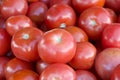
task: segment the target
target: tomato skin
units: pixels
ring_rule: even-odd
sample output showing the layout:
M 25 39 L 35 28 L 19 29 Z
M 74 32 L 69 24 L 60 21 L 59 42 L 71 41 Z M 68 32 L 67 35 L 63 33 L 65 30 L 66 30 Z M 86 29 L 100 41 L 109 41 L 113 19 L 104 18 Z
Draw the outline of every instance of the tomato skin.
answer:
M 25 15 L 28 9 L 28 5 L 27 0 L 3 0 L 2 2 L 1 13 L 3 17 L 4 15 L 4 18 L 7 18 L 11 16 L 20 15 Z
M 4 68 L 7 63 L 10 59 L 7 57 L 0 57 L 0 80 L 5 80 Z
M 109 80 L 119 80 L 120 78 L 120 65 L 118 65 L 113 71 L 111 77 L 111 79 Z
M 120 3 L 120 0 L 106 0 L 105 3 L 105 7 L 109 8 L 115 11 L 116 13 L 120 13 L 120 5 L 119 7 Z
M 10 36 L 5 29 L 1 28 L 0 29 L 0 56 L 2 56 L 6 54 L 7 54 L 7 53 L 10 49 L 11 36 L 10 38 Z
M 76 75 L 74 70 L 69 66 L 65 64 L 59 63 L 54 63 L 56 64 L 52 64 L 45 69 L 41 74 L 39 78 L 39 80 L 76 80 Z
M 41 25 L 44 21 L 46 13 L 48 9 L 47 5 L 45 3 L 41 2 L 35 2 L 30 4 L 28 9 L 27 16 L 34 22 L 39 25 Z
M 95 68 L 99 76 L 104 80 L 110 80 L 111 75 L 113 71 L 120 63 L 120 49 L 118 48 L 107 48 L 105 49 L 97 55 L 96 59 L 95 60 Z
M 6 79 L 7 79 L 17 71 L 24 69 L 28 69 L 32 70 L 33 68 L 32 64 L 21 60 L 16 58 L 14 58 L 10 60 L 5 66 L 4 71 Z
M 40 0 L 27 0 L 29 3 L 38 2 Z
M 77 78 L 76 80 L 97 80 L 94 74 L 86 70 L 76 70 Z
M 13 16 L 9 17 L 6 21 L 6 29 L 8 33 L 12 36 L 18 31 L 24 28 L 29 27 L 33 27 L 33 24 L 29 17 L 28 17 L 24 15 L 16 15 L 18 16 Z
M 69 62 L 71 66 L 75 69 L 90 69 L 93 65 L 96 55 L 96 49 L 94 45 L 89 42 L 79 42 L 81 43 L 77 43 L 77 46 L 76 53 L 72 60 Z
M 32 62 L 38 60 L 39 58 L 38 54 L 37 45 L 38 41 L 40 40 L 43 33 L 41 30 L 33 27 L 27 27 L 29 28 L 25 28 L 21 30 L 16 33 L 15 34 L 12 39 L 11 43 L 11 47 L 14 55 L 18 58 L 22 60 L 29 61 L 27 62 Z
M 109 24 L 105 25 L 105 29 L 103 30 L 102 37 L 102 46 L 105 48 L 115 47 L 120 48 L 120 41 L 119 40 L 120 36 L 117 34 L 120 34 L 120 24 L 118 23 L 111 23 L 113 24 Z
M 64 28 L 68 26 L 72 26 L 75 25 L 76 19 L 76 15 L 72 7 L 71 7 L 66 4 L 55 4 L 55 5 L 49 8 L 46 14 L 45 21 L 46 26 L 50 29 L 57 28 Z
M 11 76 L 10 77 L 8 80 L 38 80 L 39 79 L 39 75 L 33 71 L 32 70 L 22 69 L 24 70 L 20 70 L 16 72 Z
M 70 27 L 66 27 L 65 30 L 66 30 L 72 34 L 76 42 L 87 42 L 88 41 L 88 37 L 86 33 L 84 33 L 86 32 L 82 30 L 82 29 L 75 26 L 68 26 Z
M 50 0 L 39 0 L 39 1 L 44 3 L 49 7 Z
M 71 6 L 72 5 L 72 1 L 70 0 L 51 0 L 49 4 L 50 4 L 50 7 L 56 4 L 63 3 L 61 4 L 66 4 Z
M 58 63 L 56 62 L 62 63 L 66 63 L 70 61 L 73 57 L 75 55 L 76 47 L 76 43 L 73 37 L 70 33 L 63 29 L 52 29 L 52 30 L 45 32 L 42 37 L 39 43 L 38 44 L 38 50 L 40 58 L 44 61 L 48 63 Z
M 96 40 L 100 39 L 102 32 L 104 28 L 103 24 L 104 26 L 104 24 L 108 24 L 112 23 L 112 21 L 110 13 L 105 9 L 101 7 L 92 7 L 88 9 L 87 9 L 81 13 L 80 17 L 79 15 L 78 26 L 84 30 L 87 34 L 90 39 L 92 40 Z
M 45 62 L 40 59 L 36 62 L 36 69 L 39 74 L 40 74 L 51 64 L 49 64 Z
M 105 2 L 105 0 L 84 0 L 86 1 L 82 0 L 72 0 L 73 7 L 77 10 L 76 11 L 80 13 L 84 11 L 84 10 L 94 6 L 98 6 L 103 7 Z

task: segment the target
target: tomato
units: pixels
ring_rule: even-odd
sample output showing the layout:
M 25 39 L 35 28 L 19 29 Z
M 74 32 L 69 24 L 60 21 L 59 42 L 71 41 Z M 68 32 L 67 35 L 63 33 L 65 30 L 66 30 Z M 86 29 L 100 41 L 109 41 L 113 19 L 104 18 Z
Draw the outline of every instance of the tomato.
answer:
M 32 70 L 33 67 L 32 67 L 31 63 L 26 62 L 16 58 L 14 58 L 10 60 L 5 66 L 4 71 L 6 79 L 7 79 L 17 71 L 24 69 L 28 69 Z
M 9 16 L 21 15 L 25 15 L 28 9 L 28 5 L 27 0 L 2 0 L 2 2 L 1 6 L 2 4 L 1 9 L 1 14 L 6 18 L 11 17 Z
M 118 17 L 117 22 L 120 23 L 120 15 L 118 15 Z
M 76 70 L 77 79 L 75 80 L 97 80 L 94 74 L 88 71 L 84 70 Z
M 98 6 L 103 7 L 105 3 L 105 0 L 84 0 L 86 1 L 82 0 L 72 0 L 73 7 L 74 7 L 76 11 L 80 13 L 84 11 L 84 10 L 94 6 Z
M 120 13 L 120 5 L 119 7 L 120 3 L 120 0 L 106 0 L 105 3 L 105 7 L 112 9 L 117 13 Z
M 56 4 L 63 3 L 61 4 L 66 4 L 71 6 L 72 5 L 72 1 L 70 0 L 51 0 L 49 4 L 50 4 L 50 7 Z
M 113 71 L 111 77 L 111 79 L 109 80 L 119 80 L 120 78 L 120 65 L 118 65 Z
M 87 9 L 81 13 L 81 14 L 78 21 L 78 26 L 84 30 L 87 34 L 90 39 L 92 40 L 96 40 L 100 39 L 102 32 L 104 28 L 103 24 L 104 26 L 104 24 L 108 24 L 112 23 L 112 21 L 110 13 L 105 9 L 101 7 L 93 7 L 88 9 Z
M 76 80 L 76 75 L 74 70 L 69 66 L 65 64 L 59 63 L 55 63 L 57 64 L 52 64 L 45 69 L 41 74 L 39 80 Z
M 0 56 L 7 54 L 7 53 L 10 49 L 11 36 L 10 38 L 10 36 L 5 29 L 1 28 L 0 29 Z
M 82 30 L 82 29 L 75 26 L 68 26 L 70 27 L 66 27 L 65 30 L 66 30 L 72 34 L 76 42 L 84 42 L 88 41 L 88 37 L 86 33 L 84 33 L 86 32 Z
M 6 29 L 8 33 L 12 36 L 18 31 L 24 28 L 29 27 L 33 27 L 33 24 L 29 17 L 28 17 L 24 15 L 18 15 L 16 16 L 12 16 L 7 19 L 6 24 Z
M 5 66 L 9 60 L 9 58 L 5 57 L 0 57 L 0 80 L 5 80 L 4 68 Z
M 40 74 L 51 64 L 49 64 L 45 62 L 40 59 L 36 62 L 36 69 L 39 74 Z
M 57 4 L 49 8 L 46 14 L 45 21 L 46 26 L 50 29 L 56 28 L 60 27 L 58 28 L 64 28 L 68 26 L 72 26 L 75 25 L 76 19 L 76 15 L 72 7 L 71 7 L 66 4 Z
M 38 80 L 39 79 L 39 75 L 33 71 L 32 70 L 22 69 L 24 70 L 20 70 L 16 72 L 11 76 L 10 77 L 10 78 L 6 80 Z
M 79 42 L 81 43 L 77 43 L 77 47 L 75 56 L 73 58 L 70 62 L 70 64 L 73 68 L 78 69 L 90 69 L 93 65 L 96 55 L 96 49 L 94 45 L 89 42 Z
M 120 40 L 120 35 L 117 34 L 120 34 L 120 24 L 118 23 L 114 23 L 106 25 L 106 27 L 103 31 L 102 36 L 102 44 L 104 48 L 115 47 L 116 47 L 120 48 L 120 42 L 119 38 Z
M 38 50 L 40 58 L 44 61 L 48 63 L 58 63 L 56 62 L 62 63 L 66 63 L 68 62 L 74 57 L 76 49 L 76 43 L 73 37 L 70 33 L 63 29 L 54 29 L 50 30 L 44 33 L 41 39 L 38 44 Z
M 40 40 L 43 33 L 41 30 L 33 27 L 27 27 L 29 28 L 25 28 L 15 33 L 15 34 L 12 39 L 11 43 L 11 47 L 14 55 L 18 58 L 22 60 L 24 60 L 30 62 L 35 61 L 39 59 L 37 47 L 38 41 Z
M 111 75 L 113 71 L 120 63 L 120 49 L 118 48 L 107 48 L 105 49 L 97 55 L 96 59 L 95 60 L 95 68 L 99 76 L 104 80 L 110 80 Z
M 43 22 L 45 18 L 45 15 L 48 9 L 46 4 L 42 2 L 35 2 L 30 4 L 28 9 L 27 16 L 34 22 L 39 25 L 41 25 Z

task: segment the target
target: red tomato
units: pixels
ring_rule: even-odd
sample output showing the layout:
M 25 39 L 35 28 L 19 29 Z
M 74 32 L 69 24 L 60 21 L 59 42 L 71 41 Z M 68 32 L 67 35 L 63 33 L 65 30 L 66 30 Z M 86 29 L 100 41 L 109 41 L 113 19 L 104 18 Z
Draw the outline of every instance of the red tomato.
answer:
M 76 70 L 77 78 L 76 80 L 97 80 L 94 74 L 88 71 L 84 70 Z
M 4 71 L 6 79 L 7 79 L 17 71 L 24 69 L 30 69 L 31 70 L 33 68 L 31 64 L 31 63 L 26 62 L 18 59 L 16 58 L 14 58 L 10 60 L 6 65 L 4 69 Z
M 118 65 L 114 70 L 112 73 L 111 78 L 110 80 L 120 80 L 120 65 Z
M 9 76 L 11 77 L 6 80 L 39 80 L 39 75 L 33 71 L 32 70 L 22 69 L 24 70 L 20 70 L 16 72 L 11 76 Z
M 41 74 L 50 64 L 47 63 L 39 59 L 36 63 L 36 69 L 39 74 Z
M 105 49 L 97 55 L 96 59 L 94 60 L 96 60 L 95 63 L 95 68 L 99 76 L 104 80 L 110 80 L 111 75 L 116 66 L 118 66 L 120 63 L 120 49 L 118 48 L 107 48 Z
M 18 58 L 22 60 L 29 61 L 27 62 L 35 61 L 39 59 L 37 47 L 38 41 L 40 40 L 43 33 L 41 30 L 33 27 L 27 27 L 29 28 L 25 28 L 21 30 L 16 33 L 15 34 L 12 39 L 11 43 L 11 47 L 14 55 Z
M 70 64 L 73 68 L 78 69 L 90 69 L 93 65 L 96 55 L 96 49 L 94 45 L 89 42 L 80 42 L 82 43 L 77 43 L 77 47 L 75 56 L 73 58 L 70 62 Z
M 1 13 L 5 18 L 7 18 L 11 16 L 20 15 L 25 15 L 28 9 L 28 5 L 27 0 L 2 0 Z
M 114 10 L 115 12 L 120 13 L 120 0 L 106 0 L 105 3 L 105 7 L 109 8 Z
M 105 0 L 72 0 L 73 7 L 75 8 L 78 13 L 79 11 L 79 13 L 84 11 L 86 9 L 94 6 L 98 6 L 103 7 L 105 2 Z
M 104 26 L 102 25 L 107 24 L 113 23 L 112 22 L 112 20 L 109 12 L 105 9 L 101 7 L 94 7 L 87 9 L 84 11 L 83 12 L 80 16 L 79 18 L 78 25 L 78 26 L 84 30 L 87 34 L 90 39 L 94 40 L 98 40 L 100 37 L 102 33 Z
M 120 13 L 118 16 L 117 22 L 120 23 Z
M 33 24 L 29 17 L 28 17 L 24 15 L 18 15 L 16 16 L 12 16 L 7 19 L 6 24 L 6 29 L 8 33 L 12 36 L 18 31 L 24 28 L 29 27 L 33 27 Z
M 43 22 L 45 18 L 46 13 L 48 9 L 46 4 L 42 2 L 35 2 L 30 4 L 28 9 L 27 16 L 34 22 L 39 25 L 41 25 Z
M 63 3 L 61 4 L 66 4 L 71 6 L 72 4 L 72 0 L 50 0 L 50 4 L 49 2 L 50 6 L 50 7 L 56 4 Z
M 52 64 L 45 69 L 41 74 L 39 80 L 76 80 L 76 75 L 74 70 L 69 66 L 65 64 L 59 63 L 55 63 L 57 64 Z
M 84 33 L 86 32 L 82 30 L 82 29 L 75 26 L 68 26 L 70 27 L 66 27 L 65 30 L 66 30 L 72 34 L 76 42 L 84 42 L 88 41 L 88 37 L 86 33 Z
M 65 28 L 67 26 L 71 26 L 75 25 L 76 19 L 76 15 L 73 9 L 71 8 L 73 7 L 71 7 L 66 4 L 57 4 L 49 8 L 46 14 L 45 21 L 45 23 L 49 29 L 58 28 L 58 27 L 61 28 Z
M 48 63 L 56 63 L 54 62 L 66 63 L 68 62 L 74 57 L 76 49 L 76 43 L 73 37 L 70 33 L 63 29 L 52 29 L 52 30 L 45 32 L 42 37 L 39 43 L 38 42 L 38 47 L 39 55 L 43 61 L 47 62 Z
M 104 48 L 115 47 L 116 47 L 120 48 L 120 34 L 119 36 L 120 32 L 120 23 L 114 23 L 110 24 L 107 24 L 105 29 L 103 30 L 102 37 L 102 44 Z
M 5 29 L 1 28 L 0 29 L 0 56 L 7 54 L 7 53 L 10 49 L 11 36 L 10 38 L 10 36 Z
M 5 76 L 4 71 L 5 66 L 9 60 L 9 58 L 5 57 L 0 57 L 0 80 L 5 80 Z

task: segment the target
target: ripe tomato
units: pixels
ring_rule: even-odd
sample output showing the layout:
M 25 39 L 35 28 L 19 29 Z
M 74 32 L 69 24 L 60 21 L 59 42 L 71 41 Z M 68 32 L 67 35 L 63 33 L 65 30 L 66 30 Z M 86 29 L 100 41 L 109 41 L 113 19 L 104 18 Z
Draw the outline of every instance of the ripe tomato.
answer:
M 118 65 L 113 71 L 111 77 L 111 79 L 109 80 L 120 80 L 120 65 Z
M 0 13 L 0 28 L 5 28 L 6 25 L 5 24 L 6 20 Z
M 113 47 L 117 47 L 120 48 L 120 34 L 119 36 L 120 32 L 120 23 L 114 23 L 110 24 L 107 24 L 104 30 L 103 29 L 102 38 L 102 46 L 105 48 Z
M 59 63 L 55 63 L 57 64 L 52 64 L 45 69 L 41 74 L 39 80 L 76 80 L 76 75 L 74 70 L 69 66 L 65 64 Z
M 117 13 L 120 13 L 120 0 L 106 0 L 105 3 L 105 7 L 112 9 Z
M 70 0 L 50 0 L 50 4 L 49 2 L 50 6 L 50 7 L 56 4 L 63 3 L 61 4 L 66 4 L 71 6 L 72 5 L 72 1 Z
M 2 56 L 6 54 L 7 54 L 7 53 L 10 49 L 11 36 L 10 38 L 10 36 L 5 29 L 1 28 L 0 29 L 0 56 Z
M 110 80 L 111 75 L 113 71 L 120 63 L 120 49 L 118 48 L 107 48 L 105 49 L 97 55 L 96 59 L 94 60 L 96 60 L 95 63 L 95 68 L 99 76 L 104 80 Z
M 38 44 L 38 49 L 40 58 L 44 61 L 48 63 L 56 63 L 54 62 L 66 63 L 70 61 L 73 57 L 75 55 L 76 47 L 76 43 L 73 37 L 70 33 L 63 29 L 52 29 L 52 30 L 45 32 L 42 37 L 39 43 Z
M 36 62 L 36 69 L 39 74 L 40 74 L 51 64 L 49 64 L 45 62 L 40 59 Z
M 76 70 L 77 79 L 75 80 L 97 80 L 94 74 L 86 70 Z
M 5 76 L 4 71 L 5 66 L 9 60 L 9 58 L 5 57 L 0 57 L 0 80 L 5 80 Z
M 44 3 L 49 7 L 50 0 L 39 0 L 39 1 Z
M 103 24 L 104 26 L 104 24 L 108 24 L 112 23 L 112 21 L 110 13 L 105 9 L 101 7 L 93 7 L 88 9 L 87 9 L 81 13 L 80 18 L 79 16 L 78 26 L 84 30 L 87 34 L 89 38 L 93 40 L 97 40 L 100 39 L 102 32 L 104 28 Z
M 75 26 L 68 26 L 70 27 L 66 27 L 65 30 L 66 30 L 72 34 L 76 42 L 84 42 L 88 41 L 88 37 L 86 33 L 84 33 L 86 32 L 82 30 L 82 29 Z
M 1 6 L 2 4 L 1 9 L 1 13 L 3 17 L 7 18 L 11 16 L 20 15 L 25 15 L 28 9 L 28 5 L 27 0 L 2 0 L 2 2 Z
M 66 4 L 57 4 L 49 8 L 46 14 L 45 21 L 45 23 L 49 29 L 58 28 L 58 27 L 61 28 L 65 28 L 67 26 L 71 26 L 75 25 L 76 19 L 76 15 L 73 9 L 71 8 L 73 7 L 71 7 Z
M 16 72 L 12 75 L 11 74 L 10 78 L 6 79 L 9 80 L 39 80 L 39 75 L 33 71 L 32 70 L 22 69 L 24 70 L 20 70 Z
M 27 15 L 32 21 L 38 25 L 41 25 L 44 21 L 46 13 L 48 9 L 46 4 L 42 2 L 33 2 L 35 3 L 31 3 L 29 6 L 28 10 Z
M 74 7 L 76 11 L 80 13 L 84 11 L 86 9 L 94 6 L 98 6 L 103 7 L 105 3 L 105 0 L 72 0 L 73 7 Z
M 79 42 L 81 43 L 77 43 L 77 47 L 75 56 L 73 58 L 70 62 L 70 65 L 75 69 L 90 69 L 93 65 L 96 55 L 96 49 L 94 45 L 89 42 Z
M 18 15 L 16 16 L 12 16 L 7 19 L 6 24 L 6 29 L 8 33 L 12 36 L 18 31 L 24 28 L 29 27 L 33 27 L 33 24 L 29 17 L 28 17 L 24 15 Z
M 37 47 L 38 41 L 40 40 L 43 33 L 41 30 L 33 27 L 27 27 L 29 28 L 25 28 L 15 33 L 15 34 L 12 39 L 11 43 L 11 47 L 14 55 L 18 58 L 22 60 L 29 61 L 27 62 L 35 61 L 39 59 Z
M 5 66 L 4 71 L 6 79 L 7 79 L 17 71 L 24 69 L 30 69 L 31 70 L 33 68 L 31 64 L 31 63 L 26 62 L 16 58 L 14 58 L 10 60 Z

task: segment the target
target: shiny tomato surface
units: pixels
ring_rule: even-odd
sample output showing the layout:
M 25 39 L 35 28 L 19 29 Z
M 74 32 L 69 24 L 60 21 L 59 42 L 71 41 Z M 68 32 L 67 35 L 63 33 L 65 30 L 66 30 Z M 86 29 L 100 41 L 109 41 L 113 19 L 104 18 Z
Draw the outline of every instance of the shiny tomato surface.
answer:
M 35 61 L 39 59 L 37 47 L 37 44 L 41 38 L 41 37 L 43 33 L 41 30 L 33 27 L 28 27 L 30 28 L 25 28 L 19 31 L 12 37 L 11 46 L 13 53 L 16 57 L 22 60 L 24 60 L 30 62 Z
M 74 57 L 76 49 L 76 43 L 73 37 L 70 33 L 63 29 L 53 29 L 51 30 L 50 30 L 44 33 L 41 39 L 38 44 L 38 49 L 40 58 L 44 61 L 48 63 L 66 63 L 68 62 Z

